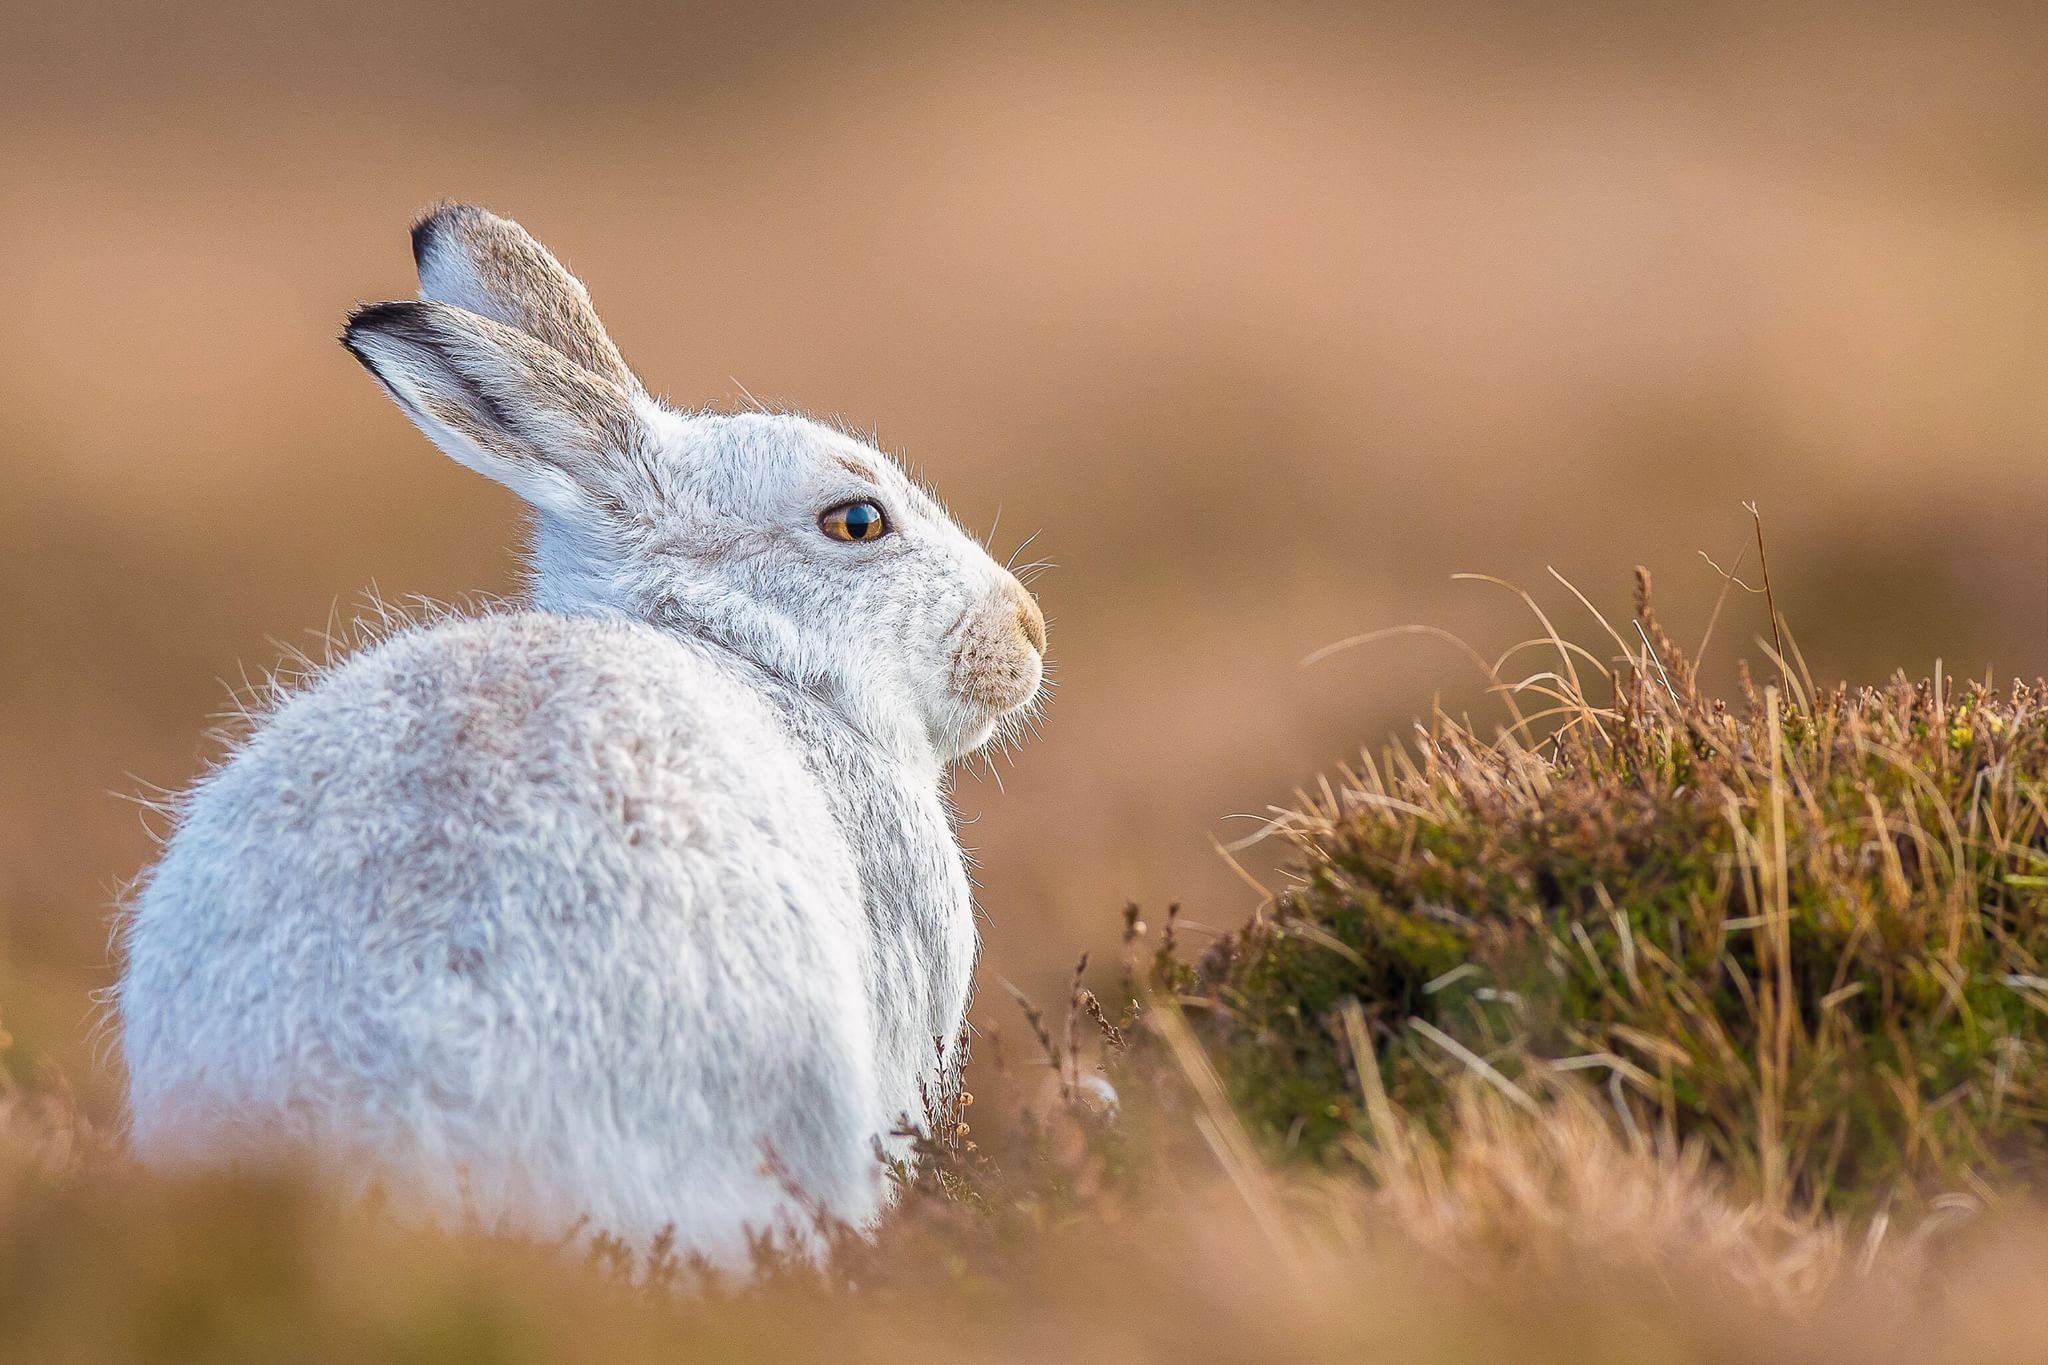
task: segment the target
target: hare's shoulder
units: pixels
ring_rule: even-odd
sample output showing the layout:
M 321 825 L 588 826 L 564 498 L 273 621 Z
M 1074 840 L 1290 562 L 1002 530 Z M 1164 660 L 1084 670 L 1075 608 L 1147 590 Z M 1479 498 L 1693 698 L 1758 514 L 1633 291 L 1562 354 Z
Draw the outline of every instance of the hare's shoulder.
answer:
M 710 651 L 652 627 L 624 620 L 524 612 L 448 619 L 403 630 L 325 672 L 274 712 L 248 745 L 302 774 L 324 771 L 395 784 L 401 789 L 480 793 L 517 785 L 601 786 L 742 781 L 755 788 L 805 786 L 802 760 L 771 706 Z

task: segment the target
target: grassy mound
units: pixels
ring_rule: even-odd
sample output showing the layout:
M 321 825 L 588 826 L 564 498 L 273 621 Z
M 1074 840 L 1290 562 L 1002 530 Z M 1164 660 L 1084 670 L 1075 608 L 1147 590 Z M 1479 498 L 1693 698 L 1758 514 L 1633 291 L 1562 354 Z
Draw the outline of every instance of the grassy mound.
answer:
M 1641 574 L 1636 615 L 1598 653 L 1548 635 L 1554 668 L 1502 689 L 1514 722 L 1494 740 L 1441 713 L 1408 745 L 1342 775 L 1280 829 L 1300 851 L 1300 881 L 1254 924 L 1193 962 L 1169 948 L 1155 962 L 1156 981 L 1184 998 L 1247 1120 L 1276 1146 L 1319 1153 L 1360 1128 L 1376 1085 L 1402 1110 L 1434 1123 L 1472 1078 L 1531 1110 L 1557 1089 L 1597 1087 L 1610 1122 L 1632 1142 L 1701 1147 L 1745 1192 L 1844 1212 L 2033 1167 L 2048 1147 L 2048 804 L 2048 689 L 1895 680 L 1881 688 L 1819 690 L 1793 666 L 1758 687 L 1745 671 L 1737 705 L 1703 695 L 1696 668 L 1660 629 Z M 1348 1039 L 1370 1038 L 1377 1074 L 1359 1075 Z

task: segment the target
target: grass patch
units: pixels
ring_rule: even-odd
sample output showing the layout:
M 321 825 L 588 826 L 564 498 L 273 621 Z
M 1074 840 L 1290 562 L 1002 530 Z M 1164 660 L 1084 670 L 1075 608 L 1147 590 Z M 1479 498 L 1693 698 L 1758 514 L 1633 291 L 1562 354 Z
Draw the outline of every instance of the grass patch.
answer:
M 1369 1126 L 1365 1098 L 1377 1085 L 1396 1108 L 1442 1131 L 1455 1095 L 1475 1078 L 1532 1111 L 1562 1089 L 1591 1090 L 1621 1136 L 1671 1152 L 1697 1146 L 1747 1194 L 1851 1214 L 2034 1171 L 2048 1147 L 2048 806 L 2048 689 L 1898 678 L 1881 687 L 1821 689 L 1790 660 L 1759 685 L 1745 669 L 1733 704 L 1702 692 L 1697 666 L 1661 628 L 1641 572 L 1635 617 L 1591 649 L 1548 633 L 1543 668 L 1497 689 L 1513 717 L 1495 738 L 1438 713 L 1412 739 L 1335 776 L 1274 827 L 1297 851 L 1298 879 L 1255 923 L 1193 959 L 1175 946 L 1154 958 L 1153 982 L 1189 1006 L 1237 1104 L 1270 1150 L 1320 1155 Z M 1370 1046 L 1375 1072 L 1363 1089 L 1352 1042 Z

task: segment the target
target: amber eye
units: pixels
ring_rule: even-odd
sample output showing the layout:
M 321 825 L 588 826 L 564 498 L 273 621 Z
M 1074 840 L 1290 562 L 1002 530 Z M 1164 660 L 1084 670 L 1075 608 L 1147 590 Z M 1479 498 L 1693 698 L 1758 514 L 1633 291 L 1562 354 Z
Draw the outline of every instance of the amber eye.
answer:
M 821 515 L 819 523 L 824 533 L 835 539 L 850 542 L 863 542 L 876 540 L 887 533 L 888 525 L 881 508 L 871 501 L 857 501 L 832 508 Z

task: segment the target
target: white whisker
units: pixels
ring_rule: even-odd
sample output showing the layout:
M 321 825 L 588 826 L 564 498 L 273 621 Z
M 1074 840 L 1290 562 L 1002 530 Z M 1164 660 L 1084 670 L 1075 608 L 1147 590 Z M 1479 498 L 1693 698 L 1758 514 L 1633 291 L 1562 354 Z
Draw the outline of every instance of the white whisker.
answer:
M 1037 537 L 1039 532 L 1035 531 L 1015 548 L 1005 564 L 1005 570 L 1009 570 L 1016 560 Z

